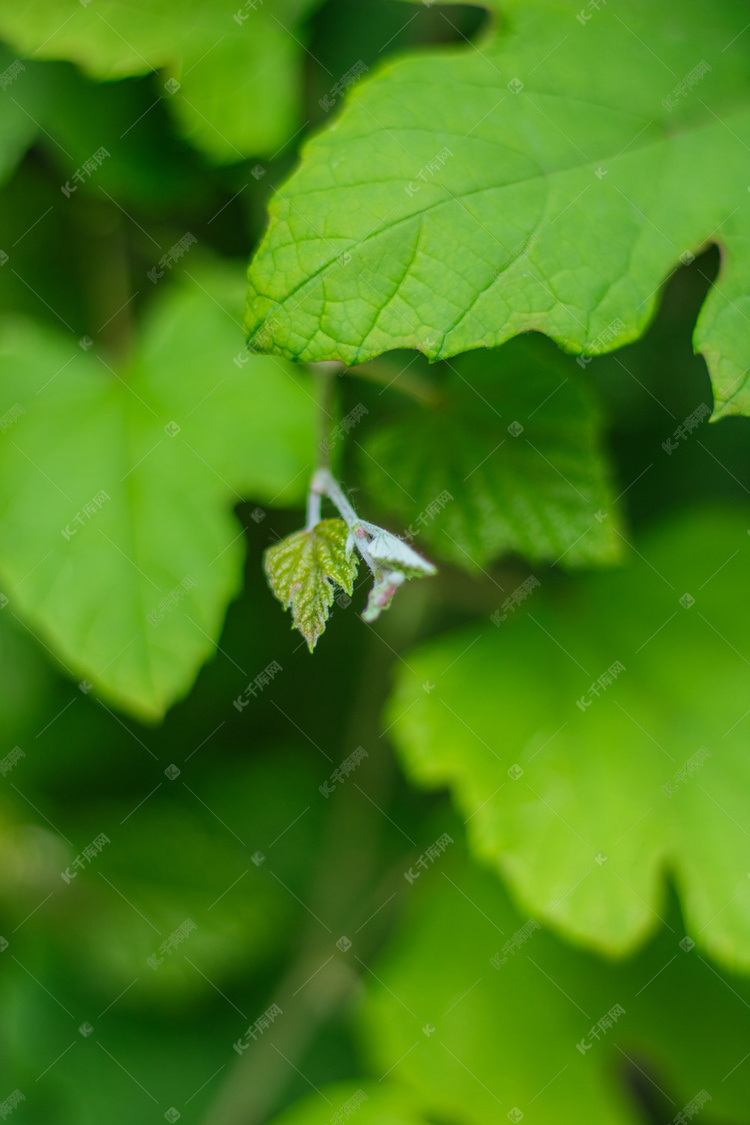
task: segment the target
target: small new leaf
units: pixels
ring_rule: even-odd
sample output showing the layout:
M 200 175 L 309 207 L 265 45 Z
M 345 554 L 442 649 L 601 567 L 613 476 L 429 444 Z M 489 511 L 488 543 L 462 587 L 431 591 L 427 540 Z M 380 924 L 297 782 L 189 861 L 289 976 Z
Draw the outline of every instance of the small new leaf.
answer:
M 367 545 L 367 553 L 376 566 L 375 583 L 370 592 L 367 604 L 362 616 L 364 621 L 371 623 L 379 617 L 382 611 L 388 609 L 397 591 L 406 580 L 417 577 L 433 576 L 436 572 L 436 567 L 412 548 L 408 543 L 381 527 L 362 521 L 361 527 L 372 537 Z
M 384 610 L 388 609 L 396 593 L 406 579 L 402 572 L 394 570 L 381 571 L 369 594 L 367 604 L 361 618 L 368 623 L 374 622 Z
M 362 526 L 372 537 L 367 547 L 370 557 L 382 568 L 388 568 L 402 573 L 405 579 L 435 575 L 437 571 L 435 566 L 417 552 L 405 541 L 387 530 L 376 525 L 363 522 Z
M 347 594 L 351 595 L 357 571 L 357 556 L 346 551 L 348 528 L 342 519 L 325 519 L 310 529 L 297 532 L 269 548 L 264 554 L 264 568 L 272 591 L 285 608 L 292 608 L 293 624 L 303 636 L 311 653 L 319 637 L 323 633 L 334 596 L 334 584 L 342 587 Z

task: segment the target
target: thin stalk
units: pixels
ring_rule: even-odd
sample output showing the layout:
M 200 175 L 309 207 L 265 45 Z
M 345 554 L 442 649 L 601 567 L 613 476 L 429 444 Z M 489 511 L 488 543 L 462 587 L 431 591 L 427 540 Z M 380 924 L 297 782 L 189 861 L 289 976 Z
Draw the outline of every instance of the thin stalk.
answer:
M 311 507 L 311 497 L 317 496 L 319 505 L 321 496 L 326 496 L 334 505 L 349 529 L 354 544 L 373 575 L 378 579 L 378 567 L 367 550 L 368 535 L 360 518 L 344 493 L 341 487 L 327 468 L 318 468 L 311 481 L 308 499 L 308 518 Z
M 339 362 L 333 363 L 321 363 L 313 365 L 319 386 L 318 413 L 318 428 L 319 432 L 318 451 L 318 467 L 327 469 L 330 465 L 331 434 L 332 424 L 335 412 L 335 401 L 334 380 L 343 368 Z
M 321 504 L 325 489 L 316 488 L 315 483 L 318 473 L 327 472 L 329 476 L 331 442 L 330 438 L 334 413 L 334 379 L 342 367 L 337 363 L 321 363 L 314 365 L 314 372 L 317 379 L 319 391 L 318 398 L 318 449 L 317 468 L 311 483 L 307 499 L 306 530 L 311 531 L 321 520 Z
M 311 487 L 308 493 L 307 501 L 306 520 L 306 530 L 311 531 L 321 520 L 321 506 L 322 496 Z
M 369 538 L 359 517 L 330 470 L 331 424 L 334 413 L 334 378 L 344 369 L 340 363 L 322 363 L 314 366 L 320 387 L 319 400 L 319 424 L 318 465 L 311 480 L 307 499 L 306 530 L 310 531 L 321 521 L 322 497 L 330 499 L 347 525 L 354 544 L 373 575 L 378 578 L 378 569 L 367 549 Z
M 433 407 L 439 404 L 442 398 L 440 390 L 426 380 L 417 375 L 408 372 L 409 364 L 400 369 L 393 363 L 381 360 L 375 360 L 344 369 L 344 374 L 381 385 L 383 390 L 391 389 L 407 396 L 429 407 Z
M 327 468 L 319 468 L 314 475 L 311 484 L 311 491 L 327 496 L 333 503 L 351 531 L 354 532 L 361 522 L 355 510 L 338 483 Z

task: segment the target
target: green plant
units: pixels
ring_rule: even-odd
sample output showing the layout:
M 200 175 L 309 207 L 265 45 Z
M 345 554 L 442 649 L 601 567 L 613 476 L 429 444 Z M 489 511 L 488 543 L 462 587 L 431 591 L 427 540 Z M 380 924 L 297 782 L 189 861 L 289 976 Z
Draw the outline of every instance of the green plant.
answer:
M 324 1125 L 354 1117 L 364 1125 L 487 1125 L 491 1122 L 744 1122 L 750 1085 L 746 1046 L 750 928 L 746 578 L 750 548 L 748 189 L 747 16 L 737 0 L 674 7 L 663 0 L 490 0 L 484 7 L 398 0 L 250 0 L 234 10 L 196 0 L 185 10 L 114 0 L 37 0 L 0 12 L 0 387 L 0 647 L 7 690 L 0 702 L 0 973 L 4 995 L 0 1115 L 59 1125 L 162 1119 L 216 1125 Z

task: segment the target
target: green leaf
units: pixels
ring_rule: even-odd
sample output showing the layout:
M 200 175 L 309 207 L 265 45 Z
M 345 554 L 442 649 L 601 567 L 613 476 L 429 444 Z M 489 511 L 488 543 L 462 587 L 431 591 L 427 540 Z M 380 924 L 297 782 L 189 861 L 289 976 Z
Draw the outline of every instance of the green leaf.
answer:
M 75 5 L 72 11 L 66 0 L 34 0 L 22 11 L 6 5 L 0 13 L 0 35 L 18 51 L 36 58 L 65 59 L 75 63 L 96 79 L 112 79 L 164 70 L 157 96 L 166 99 L 186 136 L 216 160 L 232 162 L 251 154 L 274 153 L 297 129 L 301 23 L 316 0 L 274 0 L 273 5 L 238 3 L 235 9 L 198 0 L 187 11 L 162 0 L 140 8 L 121 0 L 98 0 L 93 6 Z
M 711 1095 L 710 1111 L 716 1119 L 742 1123 L 750 1084 L 747 1073 L 722 1081 L 742 1054 L 733 1041 L 738 999 L 748 1003 L 748 982 L 734 978 L 730 983 L 693 950 L 680 948 L 681 931 L 663 931 L 659 940 L 635 960 L 617 968 L 574 951 L 535 927 L 535 919 L 511 910 L 490 877 L 466 866 L 452 865 L 446 870 L 428 869 L 419 878 L 431 883 L 385 963 L 375 969 L 381 981 L 371 983 L 365 1015 L 370 1051 L 378 1077 L 392 1067 L 390 1077 L 421 1095 L 428 1117 L 480 1124 L 521 1118 L 509 1114 L 517 1107 L 528 1121 L 570 1125 L 582 1121 L 635 1124 L 644 1120 L 628 1095 L 625 1073 L 634 1078 L 636 1065 L 654 1076 L 656 1087 L 665 1093 L 662 1120 L 667 1120 L 703 1088 Z M 598 1025 L 618 1004 L 621 1010 L 603 1029 Z M 708 1025 L 716 1029 L 717 1039 L 704 1035 Z
M 139 79 L 116 82 L 94 82 L 67 62 L 46 62 L 35 66 L 45 74 L 45 97 L 29 106 L 24 85 L 24 107 L 32 112 L 42 129 L 38 141 L 58 170 L 52 185 L 61 206 L 75 210 L 75 201 L 93 197 L 106 206 L 106 192 L 128 212 L 132 206 L 148 214 L 193 215 L 209 206 L 213 183 L 199 154 L 176 135 L 163 105 L 156 106 L 152 85 Z M 103 148 L 107 156 L 88 174 L 91 156 Z M 60 188 L 75 189 L 74 203 L 68 204 Z
M 357 572 L 357 558 L 353 552 L 347 552 L 348 528 L 342 519 L 326 519 L 316 524 L 312 529 L 299 531 L 267 549 L 264 558 L 265 571 L 272 590 L 285 609 L 292 607 L 293 625 L 305 637 L 310 653 L 314 650 L 317 640 L 325 630 L 329 609 L 334 600 L 334 583 L 351 595 Z
M 402 539 L 386 529 L 365 521 L 360 521 L 359 529 L 372 538 L 367 541 L 364 556 L 374 568 L 373 575 L 374 580 L 362 618 L 367 624 L 376 621 L 384 611 L 389 609 L 395 596 L 404 583 L 412 579 L 434 576 L 437 572 L 436 567 Z
M 667 0 L 634 0 L 582 11 L 578 0 L 509 0 L 494 28 L 479 46 L 428 52 L 388 64 L 356 87 L 340 117 L 306 146 L 301 166 L 272 202 L 270 228 L 251 268 L 245 330 L 261 349 L 308 360 L 339 359 L 352 365 L 397 347 L 419 348 L 433 359 L 496 345 L 529 328 L 545 332 L 567 350 L 597 354 L 634 340 L 643 332 L 655 308 L 661 283 L 680 262 L 712 241 L 722 246 L 722 268 L 698 321 L 694 343 L 705 355 L 714 383 L 718 414 L 750 411 L 747 338 L 748 284 L 747 150 L 750 145 L 750 112 L 747 108 L 748 41 L 743 10 L 732 0 L 718 0 L 708 24 L 700 0 L 676 7 Z
M 361 468 L 369 491 L 384 509 L 395 512 L 442 557 L 474 571 L 512 550 L 535 562 L 560 560 L 566 566 L 615 561 L 621 549 L 593 400 L 581 382 L 581 370 L 543 338 L 524 337 L 495 352 L 472 352 L 455 360 L 432 408 L 416 404 L 402 411 L 396 420 L 376 430 L 364 444 Z
M 230 509 L 245 496 L 263 504 L 299 502 L 306 470 L 313 460 L 313 401 L 292 369 L 243 352 L 234 317 L 223 306 L 236 308 L 237 284 L 214 270 L 196 269 L 159 295 L 131 357 L 122 361 L 26 320 L 7 320 L 0 335 L 0 372 L 3 394 L 0 446 L 0 575 L 13 612 L 57 655 L 70 674 L 88 678 L 103 696 L 144 719 L 156 719 L 189 688 L 202 661 L 213 652 L 228 601 L 239 591 L 242 577 L 242 533 Z
M 46 73 L 45 69 L 32 62 L 19 60 L 5 45 L 0 44 L 0 104 L 2 108 L 0 115 L 0 185 L 10 178 L 16 166 L 39 132 L 39 126 L 34 112 L 31 116 L 21 103 L 31 102 L 34 110 L 44 94 Z
M 409 773 L 422 786 L 451 786 L 476 853 L 504 876 L 522 907 L 575 941 L 613 955 L 625 954 L 655 929 L 663 910 L 665 872 L 674 874 L 688 928 L 696 943 L 725 964 L 750 969 L 750 767 L 746 702 L 750 688 L 746 578 L 750 558 L 749 511 L 702 513 L 665 526 L 638 545 L 627 569 L 560 586 L 519 587 L 492 619 L 434 641 L 410 656 L 389 705 L 387 720 Z
M 663 930 L 658 940 L 629 963 L 615 966 L 573 950 L 540 928 L 535 919 L 514 911 L 491 876 L 445 855 L 416 871 L 419 884 L 402 892 L 417 896 L 390 950 L 365 976 L 361 1019 L 367 1076 L 344 1087 L 328 1086 L 274 1118 L 274 1125 L 323 1125 L 359 1088 L 369 1096 L 356 1113 L 364 1121 L 432 1121 L 482 1125 L 508 1120 L 574 1125 L 584 1120 L 610 1125 L 634 1125 L 647 1119 L 632 1097 L 638 1071 L 653 1094 L 654 1115 L 647 1120 L 669 1120 L 702 1090 L 710 1094 L 710 1118 L 743 1125 L 750 1086 L 747 1070 L 735 1066 L 745 1052 L 736 1042 L 737 1004 L 750 1001 L 748 982 L 719 972 L 693 949 L 680 946 L 682 930 Z M 669 923 L 680 924 L 672 911 Z

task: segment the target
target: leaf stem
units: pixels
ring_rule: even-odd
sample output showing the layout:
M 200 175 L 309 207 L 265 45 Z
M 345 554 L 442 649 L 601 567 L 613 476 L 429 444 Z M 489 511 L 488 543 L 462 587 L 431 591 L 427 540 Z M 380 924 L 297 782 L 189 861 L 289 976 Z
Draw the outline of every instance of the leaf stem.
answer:
M 434 407 L 440 403 L 442 396 L 439 389 L 418 375 L 408 373 L 409 364 L 400 366 L 381 358 L 376 360 L 345 368 L 343 374 L 381 385 L 383 390 L 392 389 L 413 399 L 425 406 Z
M 325 496 L 332 502 L 349 529 L 354 544 L 373 575 L 378 578 L 378 568 L 367 548 L 369 538 L 362 521 L 328 468 L 318 468 L 312 477 L 308 499 L 308 522 L 310 517 L 310 513 L 314 508 L 312 497 L 317 497 L 317 509 L 319 514 L 321 497 Z
M 322 497 L 329 497 L 349 529 L 351 539 L 373 575 L 378 578 L 378 569 L 367 549 L 369 536 L 355 510 L 330 470 L 330 443 L 331 422 L 333 415 L 334 377 L 343 371 L 343 364 L 337 363 L 322 363 L 314 365 L 320 386 L 319 407 L 319 426 L 318 465 L 311 480 L 307 499 L 306 530 L 311 531 L 321 519 Z
M 306 524 L 306 530 L 311 531 L 321 520 L 321 504 L 322 496 L 311 487 L 308 493 L 307 501 Z
M 330 467 L 331 433 L 334 411 L 334 379 L 343 369 L 343 365 L 338 362 L 322 362 L 310 366 L 314 369 L 320 387 L 319 402 L 319 415 L 318 428 L 319 432 L 318 451 L 318 465 L 322 468 Z
M 334 411 L 334 378 L 341 368 L 340 363 L 321 363 L 312 365 L 319 386 L 318 407 L 318 453 L 317 472 L 329 470 L 331 444 L 330 440 L 331 427 Z M 325 491 L 313 487 L 314 477 L 307 496 L 306 530 L 311 531 L 321 520 L 321 501 Z

